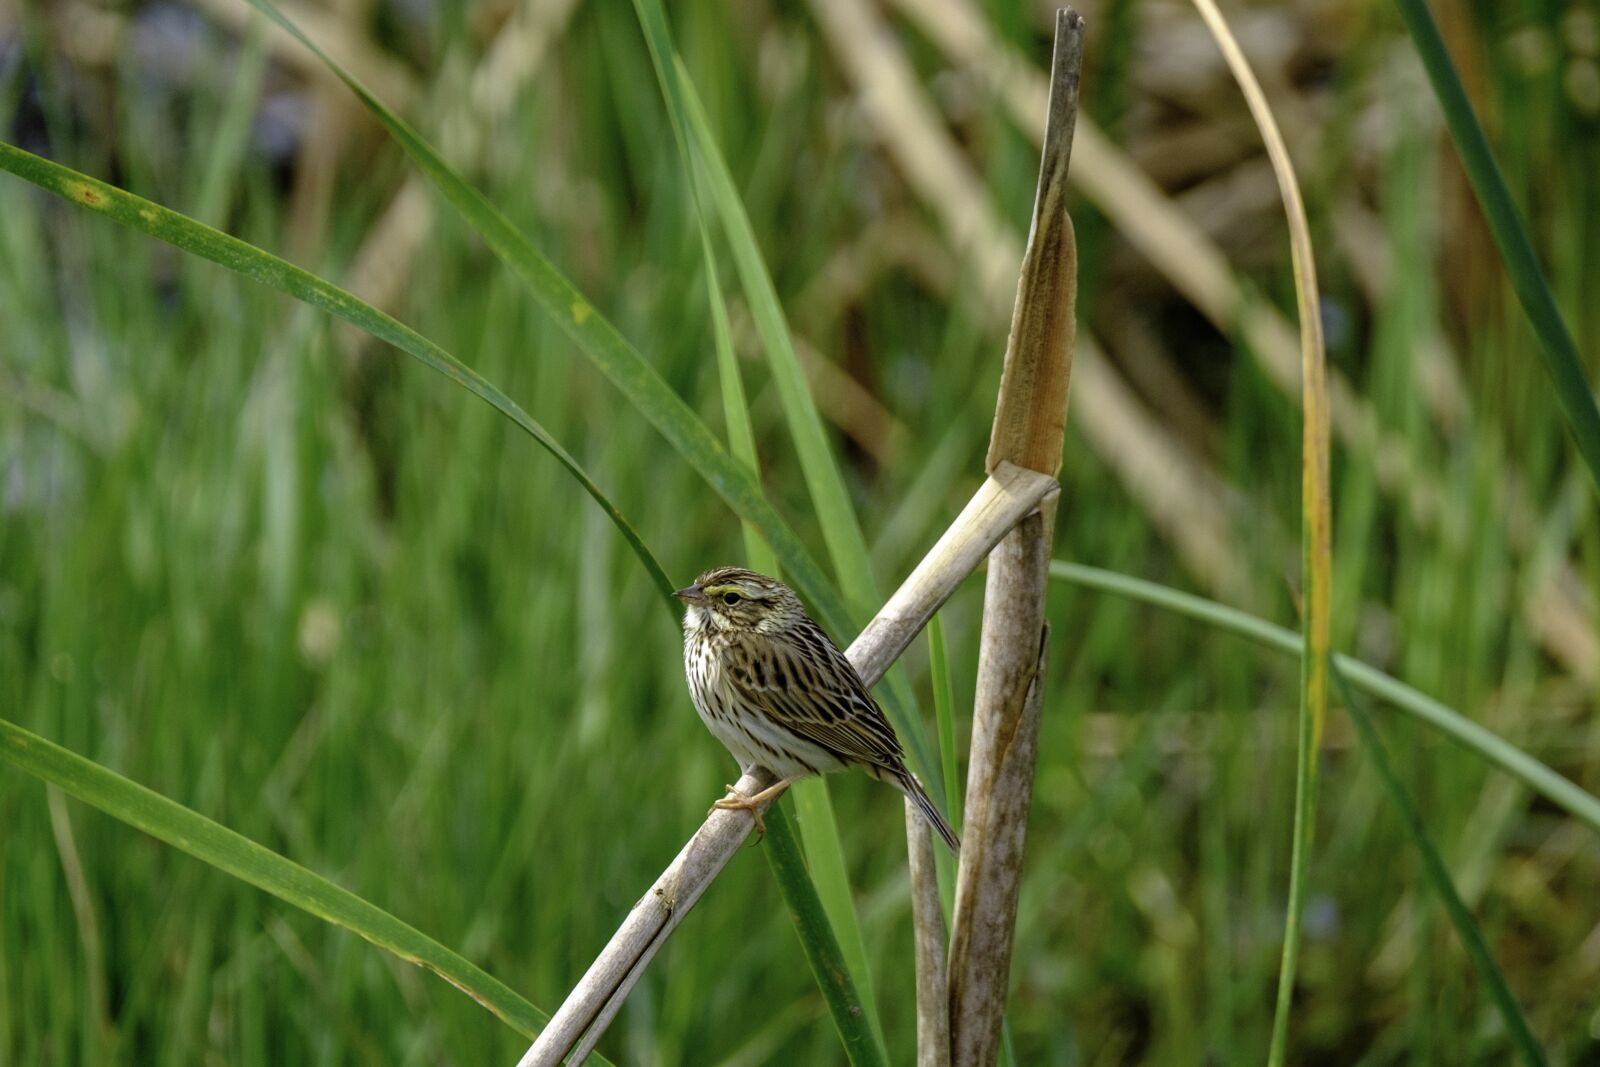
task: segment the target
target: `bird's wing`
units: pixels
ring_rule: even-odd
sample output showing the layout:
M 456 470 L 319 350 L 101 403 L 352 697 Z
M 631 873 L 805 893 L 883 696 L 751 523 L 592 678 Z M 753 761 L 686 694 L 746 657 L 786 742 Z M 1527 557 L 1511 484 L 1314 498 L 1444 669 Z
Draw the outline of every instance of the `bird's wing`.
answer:
M 773 721 L 802 738 L 830 749 L 846 761 L 903 772 L 903 751 L 888 721 L 853 667 L 825 633 L 813 625 L 795 628 L 782 636 L 767 637 L 742 667 L 731 672 L 731 683 L 744 699 L 766 711 Z

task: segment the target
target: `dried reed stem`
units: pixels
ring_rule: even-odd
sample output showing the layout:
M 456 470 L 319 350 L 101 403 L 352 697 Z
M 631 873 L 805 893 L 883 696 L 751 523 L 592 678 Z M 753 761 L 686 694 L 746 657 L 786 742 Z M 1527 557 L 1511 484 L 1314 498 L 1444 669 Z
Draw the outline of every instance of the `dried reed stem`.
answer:
M 961 1065 L 992 1064 L 996 1060 L 1009 984 L 1011 954 L 1041 714 L 1046 629 L 1042 591 L 1048 575 L 1051 518 L 1037 512 L 1027 517 L 990 556 L 963 824 L 965 836 L 956 893 L 949 967 L 950 1026 L 953 1062 Z
M 997 1059 L 1005 1005 L 1041 714 L 1046 627 L 1044 614 L 1055 507 L 1054 496 L 1015 527 L 991 555 L 986 590 L 964 820 L 964 840 L 954 908 L 948 984 L 952 1062 L 963 1066 L 993 1064 Z M 1065 202 L 1083 44 L 1083 19 L 1068 8 L 1057 13 L 1051 90 L 1038 186 L 1028 246 L 1023 258 L 988 459 L 991 467 L 1010 462 L 1053 475 L 1060 466 L 1073 355 L 1077 260 L 1073 230 Z
M 916 982 L 917 1028 L 917 1067 L 949 1067 L 951 1050 L 948 1012 L 946 930 L 940 897 L 932 836 L 925 820 L 912 803 L 907 800 L 905 807 L 912 900 Z
M 664 941 L 748 837 L 754 823 L 742 812 L 714 810 L 629 915 L 521 1060 L 518 1067 L 555 1067 L 588 1030 L 587 1048 L 593 1046 Z M 938 542 L 846 651 L 847 657 L 869 686 L 877 682 L 939 607 L 1023 516 L 1033 512 L 1058 489 L 1054 477 L 1007 463 L 998 465 Z M 741 777 L 736 788 L 749 794 L 771 785 L 774 780 L 763 771 Z
M 1077 265 L 1074 230 L 1066 208 L 1069 164 L 1077 116 L 1078 84 L 1082 58 L 1082 18 L 1069 8 L 1058 11 L 1047 126 L 1028 244 L 1023 258 L 987 460 L 990 470 L 1005 461 L 1053 475 L 1060 469 L 1067 413 L 1067 400 L 1075 332 Z

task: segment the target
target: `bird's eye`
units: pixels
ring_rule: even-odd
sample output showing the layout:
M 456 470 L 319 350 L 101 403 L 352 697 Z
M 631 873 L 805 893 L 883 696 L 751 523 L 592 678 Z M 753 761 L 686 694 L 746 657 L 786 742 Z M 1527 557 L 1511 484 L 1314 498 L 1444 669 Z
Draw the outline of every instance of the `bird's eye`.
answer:
M 739 593 L 733 592 L 726 592 L 721 598 L 724 604 L 731 607 L 737 605 L 742 599 Z

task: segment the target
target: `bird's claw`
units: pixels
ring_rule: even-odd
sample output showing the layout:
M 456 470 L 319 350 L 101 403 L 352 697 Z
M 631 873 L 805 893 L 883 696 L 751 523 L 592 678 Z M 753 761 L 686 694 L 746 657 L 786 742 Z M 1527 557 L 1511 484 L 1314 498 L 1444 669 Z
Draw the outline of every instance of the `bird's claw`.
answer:
M 740 791 L 732 785 L 725 785 L 728 795 L 714 802 L 707 815 L 718 810 L 747 811 L 752 816 L 757 834 L 764 837 L 765 831 L 764 819 L 759 807 L 759 803 Z

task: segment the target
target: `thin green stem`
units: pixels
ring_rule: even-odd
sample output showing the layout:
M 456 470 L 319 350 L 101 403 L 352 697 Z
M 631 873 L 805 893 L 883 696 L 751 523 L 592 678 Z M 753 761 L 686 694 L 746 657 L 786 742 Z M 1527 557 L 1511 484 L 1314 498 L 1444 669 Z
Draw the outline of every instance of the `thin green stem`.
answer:
M 1287 1056 L 1288 1025 L 1297 969 L 1311 842 L 1314 832 L 1318 786 L 1317 763 L 1320 753 L 1316 738 L 1317 728 L 1313 717 L 1303 706 L 1298 721 L 1297 762 L 1288 900 L 1268 1064 L 1281 1067 Z M 1302 663 L 1309 659 L 1302 654 Z

